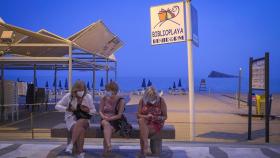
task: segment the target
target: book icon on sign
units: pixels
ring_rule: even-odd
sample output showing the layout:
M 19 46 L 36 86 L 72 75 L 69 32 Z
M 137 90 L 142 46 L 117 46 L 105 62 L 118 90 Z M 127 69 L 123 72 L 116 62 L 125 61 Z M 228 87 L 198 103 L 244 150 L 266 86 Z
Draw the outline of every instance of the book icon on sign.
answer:
M 161 9 L 158 13 L 159 22 L 154 26 L 154 28 L 159 27 L 163 26 L 161 25 L 163 24 L 167 21 L 170 21 L 178 25 L 181 25 L 173 20 L 171 19 L 174 19 L 179 14 L 180 10 L 179 6 L 173 6 L 172 9 L 167 8 L 166 10 L 162 8 Z

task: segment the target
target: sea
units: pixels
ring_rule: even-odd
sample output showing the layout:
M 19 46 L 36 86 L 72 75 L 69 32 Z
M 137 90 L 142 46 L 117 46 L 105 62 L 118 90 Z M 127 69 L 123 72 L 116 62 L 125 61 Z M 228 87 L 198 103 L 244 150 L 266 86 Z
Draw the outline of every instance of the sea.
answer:
M 142 88 L 143 78 L 147 85 L 149 80 L 156 89 L 166 91 L 170 88 L 173 88 L 175 82 L 175 87 L 178 88 L 179 80 L 181 80 L 181 87 L 188 90 L 188 77 L 151 77 L 147 76 L 141 77 L 142 76 L 136 77 L 127 77 L 117 76 L 116 80 L 119 85 L 121 92 L 127 92 L 134 91 Z M 194 77 L 194 87 L 195 91 L 199 91 L 200 83 L 203 78 L 206 82 L 206 90 L 215 93 L 215 92 L 220 93 L 226 92 L 227 93 L 237 93 L 238 89 L 238 78 L 222 78 Z M 33 72 L 27 71 L 5 70 L 5 74 L 4 76 L 5 80 L 18 80 L 28 82 L 30 83 L 33 82 Z M 45 87 L 48 81 L 49 88 L 53 88 L 54 78 L 54 71 L 37 71 L 37 87 Z M 93 80 L 92 73 L 88 72 L 73 72 L 73 82 L 76 80 L 83 80 L 91 89 Z M 270 78 L 270 93 L 280 93 L 280 78 Z M 103 89 L 106 81 L 105 73 L 96 72 L 96 89 Z M 65 82 L 68 82 L 67 75 L 67 71 L 58 71 L 57 76 L 57 86 L 59 86 L 59 82 L 61 82 L 61 88 L 65 88 Z M 249 79 L 245 77 L 241 79 L 241 93 L 247 93 L 249 88 L 248 85 Z M 109 76 L 109 80 L 115 80 L 115 75 L 110 73 Z M 102 87 L 101 80 L 103 80 L 103 85 Z

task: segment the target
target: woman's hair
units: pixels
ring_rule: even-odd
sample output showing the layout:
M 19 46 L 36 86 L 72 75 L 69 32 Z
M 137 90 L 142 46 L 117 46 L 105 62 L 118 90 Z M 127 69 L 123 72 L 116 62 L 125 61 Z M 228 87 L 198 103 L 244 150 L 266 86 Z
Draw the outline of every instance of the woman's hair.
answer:
M 117 94 L 119 90 L 118 84 L 116 82 L 112 81 L 110 83 L 106 84 L 106 85 L 105 87 L 106 91 L 111 91 L 115 94 Z
M 84 95 L 83 95 L 84 97 L 87 93 L 87 89 L 85 83 L 81 80 L 77 80 L 72 87 L 71 94 L 72 97 L 76 95 L 75 94 L 76 92 L 82 90 L 80 89 L 84 90 Z
M 157 101 L 159 97 L 157 92 L 155 88 L 151 86 L 149 87 L 145 90 L 143 97 L 143 100 L 145 104 L 148 102 L 153 101 L 151 100 L 157 99 Z

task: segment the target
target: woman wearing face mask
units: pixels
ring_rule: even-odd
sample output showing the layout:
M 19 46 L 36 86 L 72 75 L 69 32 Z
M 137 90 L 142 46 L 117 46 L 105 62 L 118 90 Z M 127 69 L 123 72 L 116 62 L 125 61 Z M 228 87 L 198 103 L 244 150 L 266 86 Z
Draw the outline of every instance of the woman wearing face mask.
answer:
M 77 118 L 77 115 L 74 113 L 78 111 L 77 109 L 87 114 L 91 114 L 89 116 L 97 112 L 93 103 L 93 99 L 91 95 L 87 93 L 87 89 L 84 82 L 80 80 L 79 80 L 77 81 L 76 81 L 72 88 L 71 92 L 66 94 L 56 105 L 55 107 L 58 111 L 65 112 L 65 120 L 67 128 L 72 134 L 72 138 L 65 151 L 72 154 L 73 144 L 77 143 L 77 149 L 78 157 L 84 157 L 83 147 L 84 143 L 85 133 L 89 126 L 90 121 L 89 118 L 85 119 L 86 118 Z
M 111 143 L 111 139 L 112 133 L 117 131 L 119 130 L 119 126 L 117 121 L 116 120 L 120 119 L 124 110 L 124 108 L 125 104 L 124 99 L 117 95 L 119 90 L 118 86 L 115 82 L 111 81 L 110 83 L 105 86 L 106 94 L 101 100 L 100 105 L 100 109 L 99 113 L 102 119 L 101 123 L 101 127 L 103 131 L 104 137 L 103 143 L 104 149 L 104 154 L 110 153 L 112 148 Z
M 166 119 L 167 119 L 167 108 L 164 99 L 157 94 L 156 90 L 152 87 L 148 87 L 145 91 L 142 99 L 140 99 L 139 104 L 137 116 L 140 130 L 140 138 L 141 154 L 146 155 L 150 153 L 148 145 L 148 139 L 149 135 L 153 135 L 159 132 L 162 128 Z

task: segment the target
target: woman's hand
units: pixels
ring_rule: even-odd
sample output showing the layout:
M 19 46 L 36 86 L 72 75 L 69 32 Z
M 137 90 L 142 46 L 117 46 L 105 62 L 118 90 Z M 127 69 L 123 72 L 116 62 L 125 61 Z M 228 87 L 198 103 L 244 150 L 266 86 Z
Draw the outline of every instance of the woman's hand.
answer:
M 82 111 L 89 113 L 90 111 L 88 107 L 83 105 L 80 106 L 80 107 Z
M 163 116 L 157 116 L 153 118 L 155 121 L 161 121 L 159 122 L 165 121 L 165 117 Z
M 107 121 L 110 121 L 110 117 L 106 116 L 103 116 L 103 119 Z
M 146 115 L 146 119 L 150 120 L 154 118 L 154 116 L 153 115 L 149 113 L 150 114 Z
M 69 112 L 74 112 L 76 110 L 72 107 L 69 107 L 65 110 Z

